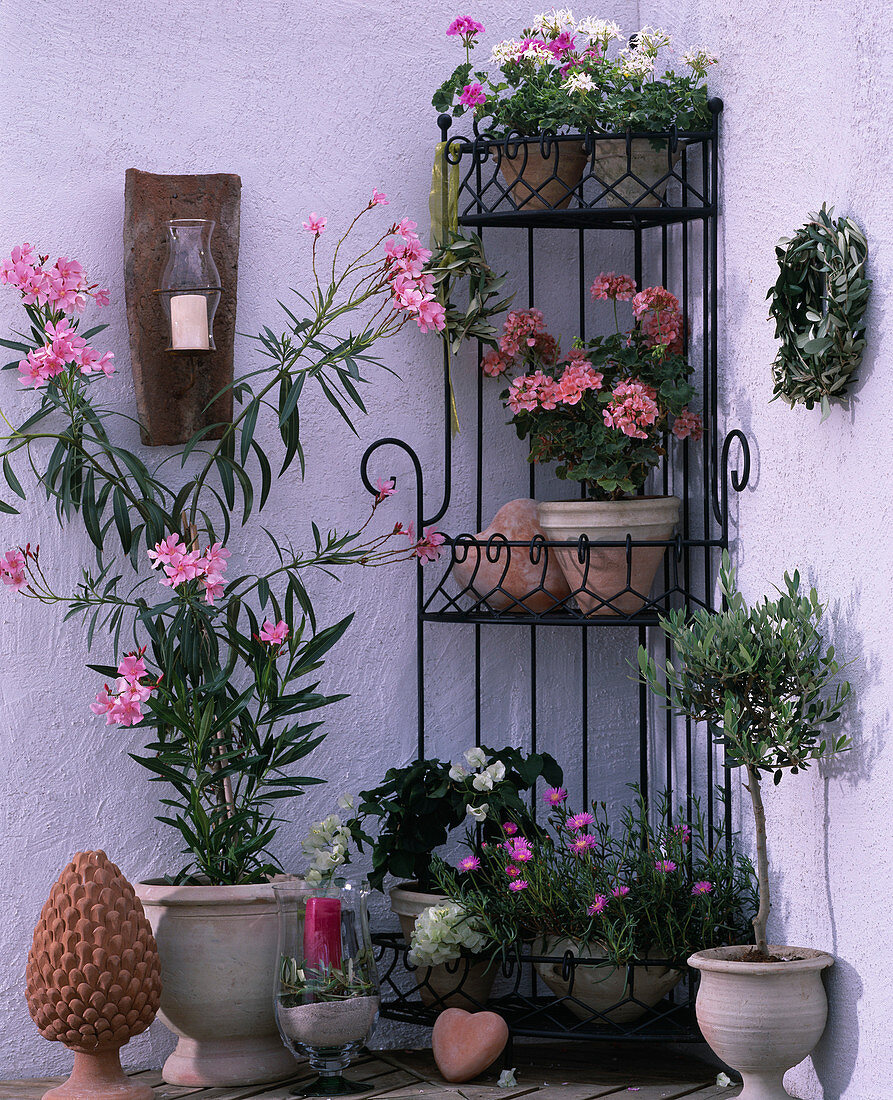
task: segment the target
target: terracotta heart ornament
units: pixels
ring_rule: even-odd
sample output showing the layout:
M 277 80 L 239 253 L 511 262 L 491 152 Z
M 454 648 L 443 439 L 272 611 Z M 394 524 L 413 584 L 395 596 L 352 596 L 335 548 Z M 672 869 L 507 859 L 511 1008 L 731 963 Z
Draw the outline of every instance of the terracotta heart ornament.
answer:
M 437 1018 L 434 1024 L 432 1038 L 433 1055 L 441 1074 L 448 1083 L 459 1083 L 469 1081 L 487 1069 L 501 1054 L 509 1038 L 509 1030 L 505 1020 L 494 1012 L 484 1011 L 473 1013 L 457 1008 L 447 1008 Z

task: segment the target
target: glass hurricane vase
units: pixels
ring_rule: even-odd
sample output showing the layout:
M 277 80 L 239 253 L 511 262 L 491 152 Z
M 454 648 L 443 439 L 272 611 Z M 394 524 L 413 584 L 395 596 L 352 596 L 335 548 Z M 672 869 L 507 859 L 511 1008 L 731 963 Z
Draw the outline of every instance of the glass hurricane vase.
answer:
M 276 1020 L 284 1043 L 297 1056 L 306 1056 L 318 1076 L 308 1084 L 298 1084 L 292 1094 L 308 1096 L 338 1096 L 367 1091 L 369 1086 L 348 1081 L 343 1075 L 353 1056 L 369 1039 L 377 1022 L 380 998 L 378 978 L 370 936 L 367 905 L 370 890 L 367 882 L 340 878 L 311 891 L 303 883 L 289 882 L 274 885 L 279 915 L 279 951 L 274 998 Z

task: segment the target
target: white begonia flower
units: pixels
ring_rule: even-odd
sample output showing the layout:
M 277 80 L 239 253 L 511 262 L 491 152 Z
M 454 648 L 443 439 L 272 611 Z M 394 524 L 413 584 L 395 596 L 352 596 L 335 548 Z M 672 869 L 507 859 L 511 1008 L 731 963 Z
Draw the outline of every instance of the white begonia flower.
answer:
M 470 816 L 476 821 L 480 823 L 487 819 L 489 808 L 489 803 L 483 803 L 478 807 L 468 804 L 466 808 L 466 816 Z
M 502 1071 L 497 1082 L 497 1087 L 502 1088 L 509 1088 L 517 1086 L 516 1071 L 514 1067 Z
M 476 768 L 483 768 L 489 763 L 489 758 L 480 747 L 474 747 L 464 752 L 464 757 L 469 767 Z
M 502 782 L 505 777 L 506 771 L 505 764 L 498 760 L 487 766 L 485 772 L 490 775 L 494 782 Z
M 562 87 L 569 92 L 575 93 L 591 91 L 597 86 L 592 78 L 586 73 L 580 73 L 569 76 Z
M 472 784 L 473 788 L 478 791 L 489 791 L 493 789 L 493 778 L 487 769 L 473 776 Z
M 593 41 L 598 41 L 605 49 L 611 41 L 623 41 L 626 37 L 625 33 L 616 22 L 587 17 L 577 25 L 577 32 L 588 36 Z
M 355 809 L 356 801 L 355 796 L 349 793 L 343 793 L 338 800 L 338 807 L 343 810 L 351 810 Z
M 457 782 L 467 778 L 470 773 L 462 764 L 453 764 L 449 771 L 449 778 Z

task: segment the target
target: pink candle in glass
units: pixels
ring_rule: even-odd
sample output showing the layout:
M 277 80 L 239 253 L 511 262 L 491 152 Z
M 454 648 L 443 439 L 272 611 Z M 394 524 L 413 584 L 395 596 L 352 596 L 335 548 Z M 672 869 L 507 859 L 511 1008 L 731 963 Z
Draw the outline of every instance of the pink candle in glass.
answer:
M 341 906 L 340 899 L 314 897 L 307 900 L 304 927 L 304 967 L 310 969 L 341 968 L 341 929 L 340 924 Z

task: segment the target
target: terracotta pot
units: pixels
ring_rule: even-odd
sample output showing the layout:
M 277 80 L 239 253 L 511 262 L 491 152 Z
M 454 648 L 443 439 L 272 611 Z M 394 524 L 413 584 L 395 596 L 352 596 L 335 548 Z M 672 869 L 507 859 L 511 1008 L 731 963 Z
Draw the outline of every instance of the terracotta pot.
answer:
M 527 546 L 507 547 L 497 539 L 489 546 L 459 544 L 456 549 L 458 554 L 465 553 L 465 559 L 453 561 L 451 572 L 464 589 L 468 588 L 491 608 L 516 613 L 543 613 L 555 610 L 571 593 L 559 564 L 541 548 L 532 554 L 539 559 L 533 562 L 531 550 Z M 487 527 L 474 537 L 485 544 L 492 536 L 501 535 L 509 542 L 529 542 L 537 536 L 545 537 L 538 521 L 537 503 L 533 500 L 522 498 L 507 503 L 500 508 Z
M 456 1007 L 472 1011 L 488 1000 L 496 974 L 496 966 L 489 967 L 486 960 L 469 964 L 466 971 L 466 963 L 461 961 L 450 963 L 443 963 L 429 968 L 419 967 L 414 973 L 419 984 L 418 992 L 424 1004 L 431 1006 L 437 1003 L 438 1009 Z M 445 900 L 445 895 L 420 892 L 415 882 L 407 882 L 390 889 L 391 909 L 397 914 L 406 944 L 410 942 L 417 918 L 424 910 Z
M 827 1017 L 827 1000 L 820 972 L 834 963 L 833 956 L 818 950 L 771 945 L 770 954 L 796 956 L 796 961 L 769 963 L 739 961 L 742 947 L 724 947 L 699 952 L 689 957 L 688 964 L 702 973 L 695 1007 L 698 1024 L 708 1044 L 721 1059 L 741 1073 L 745 1084 L 739 1100 L 789 1100 L 790 1095 L 783 1086 L 783 1074 L 810 1054 L 824 1031 Z
M 597 201 L 599 206 L 618 208 L 634 205 L 639 208 L 653 208 L 661 206 L 665 197 L 669 180 L 656 184 L 677 165 L 682 155 L 683 145 L 679 144 L 675 152 L 669 155 L 666 148 L 655 150 L 648 138 L 631 139 L 628 162 L 626 140 L 595 140 L 594 174 L 603 185 L 610 185 L 613 189 Z
M 672 537 L 681 505 L 679 498 L 671 497 L 639 497 L 616 501 L 574 501 L 540 502 L 538 506 L 540 525 L 551 541 L 577 540 L 584 533 L 590 541 L 589 551 L 581 563 L 577 547 L 549 549 L 561 566 L 579 608 L 586 614 L 599 615 L 633 614 L 642 609 L 665 553 L 665 547 L 631 546 L 628 562 L 626 547 L 598 548 L 599 541 L 625 540 L 628 534 L 634 542 L 663 541 Z
M 566 1002 L 566 1007 L 580 1019 L 590 1019 L 592 1010 L 597 1011 L 613 1022 L 619 1024 L 634 1022 L 662 1000 L 681 980 L 684 971 L 661 966 L 634 967 L 631 986 L 626 966 L 579 966 L 574 969 L 573 983 L 562 976 L 562 961 L 534 964 L 536 971 L 551 991 L 560 997 L 570 996 L 582 1003 Z M 597 943 L 581 946 L 567 939 L 547 938 L 534 945 L 534 953 L 562 956 L 569 952 L 575 957 L 597 959 L 604 958 L 604 948 Z M 640 1004 L 630 1002 L 618 1005 L 632 996 Z
M 562 209 L 568 206 L 583 176 L 589 157 L 581 144 L 566 142 L 552 142 L 548 155 L 544 156 L 539 141 L 527 143 L 521 142 L 516 146 L 516 155 L 510 158 L 502 147 L 500 159 L 500 170 L 508 187 L 508 197 L 513 206 L 519 210 Z
M 161 961 L 163 987 L 159 1018 L 180 1040 L 163 1067 L 163 1078 L 169 1084 L 200 1086 L 231 1086 L 260 1084 L 295 1075 L 295 1060 L 279 1036 L 273 1009 L 274 971 L 278 955 L 278 917 L 271 884 L 227 886 L 184 885 L 174 886 L 148 882 L 135 887 L 154 932 Z

